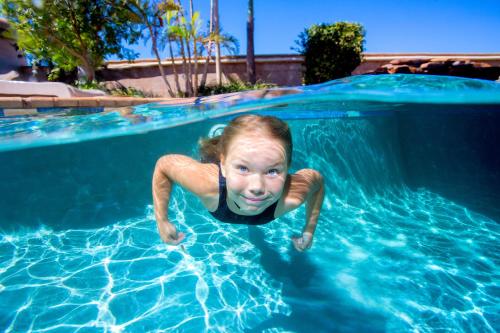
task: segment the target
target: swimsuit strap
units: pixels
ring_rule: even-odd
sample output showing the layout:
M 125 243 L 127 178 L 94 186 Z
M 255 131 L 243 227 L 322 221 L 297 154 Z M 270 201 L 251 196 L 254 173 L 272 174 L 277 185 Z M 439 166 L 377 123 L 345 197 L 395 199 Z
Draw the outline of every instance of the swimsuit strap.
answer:
M 221 207 L 221 203 L 226 204 L 227 192 L 226 183 L 226 179 L 222 174 L 220 163 L 221 162 L 218 163 L 219 173 L 218 171 L 219 177 L 219 201 L 218 208 Z

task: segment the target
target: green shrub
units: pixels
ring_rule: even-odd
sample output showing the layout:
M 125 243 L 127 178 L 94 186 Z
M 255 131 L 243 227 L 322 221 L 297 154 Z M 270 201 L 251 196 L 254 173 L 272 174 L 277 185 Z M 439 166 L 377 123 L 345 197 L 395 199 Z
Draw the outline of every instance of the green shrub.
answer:
M 150 97 L 157 97 L 152 94 L 148 94 L 140 90 L 133 87 L 127 87 L 120 84 L 115 84 L 114 88 L 107 88 L 103 82 L 99 82 L 95 80 L 91 81 L 81 80 L 77 80 L 74 84 L 77 88 L 82 89 L 98 89 L 104 91 L 108 94 L 113 96 L 130 97 L 139 97 L 143 98 Z
M 105 86 L 101 83 L 95 80 L 90 81 L 82 79 L 75 81 L 74 85 L 78 88 L 81 89 L 96 89 L 105 90 Z
M 229 93 L 234 92 L 238 92 L 242 91 L 263 89 L 275 87 L 277 85 L 269 83 L 258 82 L 253 85 L 247 82 L 237 81 L 233 81 L 224 85 L 208 86 L 204 86 L 200 87 L 198 91 L 199 95 L 204 96 Z
M 59 82 L 76 85 L 77 83 L 77 76 L 78 76 L 76 68 L 72 70 L 65 70 L 60 67 L 53 67 L 52 70 L 49 64 L 50 73 L 49 71 L 48 78 L 47 76 L 48 81 Z
M 351 75 L 351 72 L 361 63 L 362 57 L 364 38 L 365 33 L 363 27 L 358 23 L 338 22 L 334 24 L 329 24 L 314 25 L 302 32 L 296 42 L 298 46 L 297 51 L 305 57 L 305 70 L 303 79 L 305 84 L 312 84 L 319 83 Z
M 112 89 L 108 89 L 108 93 L 114 96 L 138 97 L 144 98 L 147 97 L 156 97 L 151 95 L 153 94 L 147 94 L 144 92 L 140 90 L 133 87 L 130 87 L 120 86 Z

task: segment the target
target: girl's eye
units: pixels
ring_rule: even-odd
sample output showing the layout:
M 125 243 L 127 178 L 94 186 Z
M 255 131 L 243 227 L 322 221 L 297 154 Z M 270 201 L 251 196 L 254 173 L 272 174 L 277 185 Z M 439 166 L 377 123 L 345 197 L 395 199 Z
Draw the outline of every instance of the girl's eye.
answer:
M 248 168 L 244 166 L 238 166 L 238 170 L 243 173 L 248 171 Z
M 268 171 L 268 175 L 275 176 L 279 174 L 279 170 L 275 169 L 271 169 Z

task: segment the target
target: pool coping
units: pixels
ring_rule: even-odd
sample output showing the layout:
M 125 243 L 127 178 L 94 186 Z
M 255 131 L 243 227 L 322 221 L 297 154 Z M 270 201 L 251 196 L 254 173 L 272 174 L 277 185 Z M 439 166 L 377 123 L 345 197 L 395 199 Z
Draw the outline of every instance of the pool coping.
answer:
M 102 112 L 106 108 L 121 108 L 150 103 L 173 104 L 189 104 L 194 102 L 195 98 L 149 98 L 127 97 L 106 96 L 90 97 L 75 97 L 69 98 L 32 96 L 28 97 L 10 96 L 0 96 L 0 118 L 12 116 L 28 116 L 46 112 L 55 111 L 59 109 L 73 108 L 84 109 L 89 112 Z
M 185 99 L 181 98 L 148 98 L 126 97 L 111 97 L 107 96 L 97 97 L 76 97 L 70 98 L 48 97 L 0 97 L 0 108 L 17 109 L 34 109 L 42 107 L 56 107 L 123 107 L 156 102 L 179 103 L 185 102 Z

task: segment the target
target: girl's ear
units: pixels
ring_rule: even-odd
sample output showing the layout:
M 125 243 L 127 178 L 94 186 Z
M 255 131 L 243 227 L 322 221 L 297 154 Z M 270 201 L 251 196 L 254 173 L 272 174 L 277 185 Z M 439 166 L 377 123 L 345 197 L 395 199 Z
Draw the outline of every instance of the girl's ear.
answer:
M 220 164 L 221 172 L 223 177 L 226 178 L 225 162 L 225 158 L 223 154 L 220 154 Z

